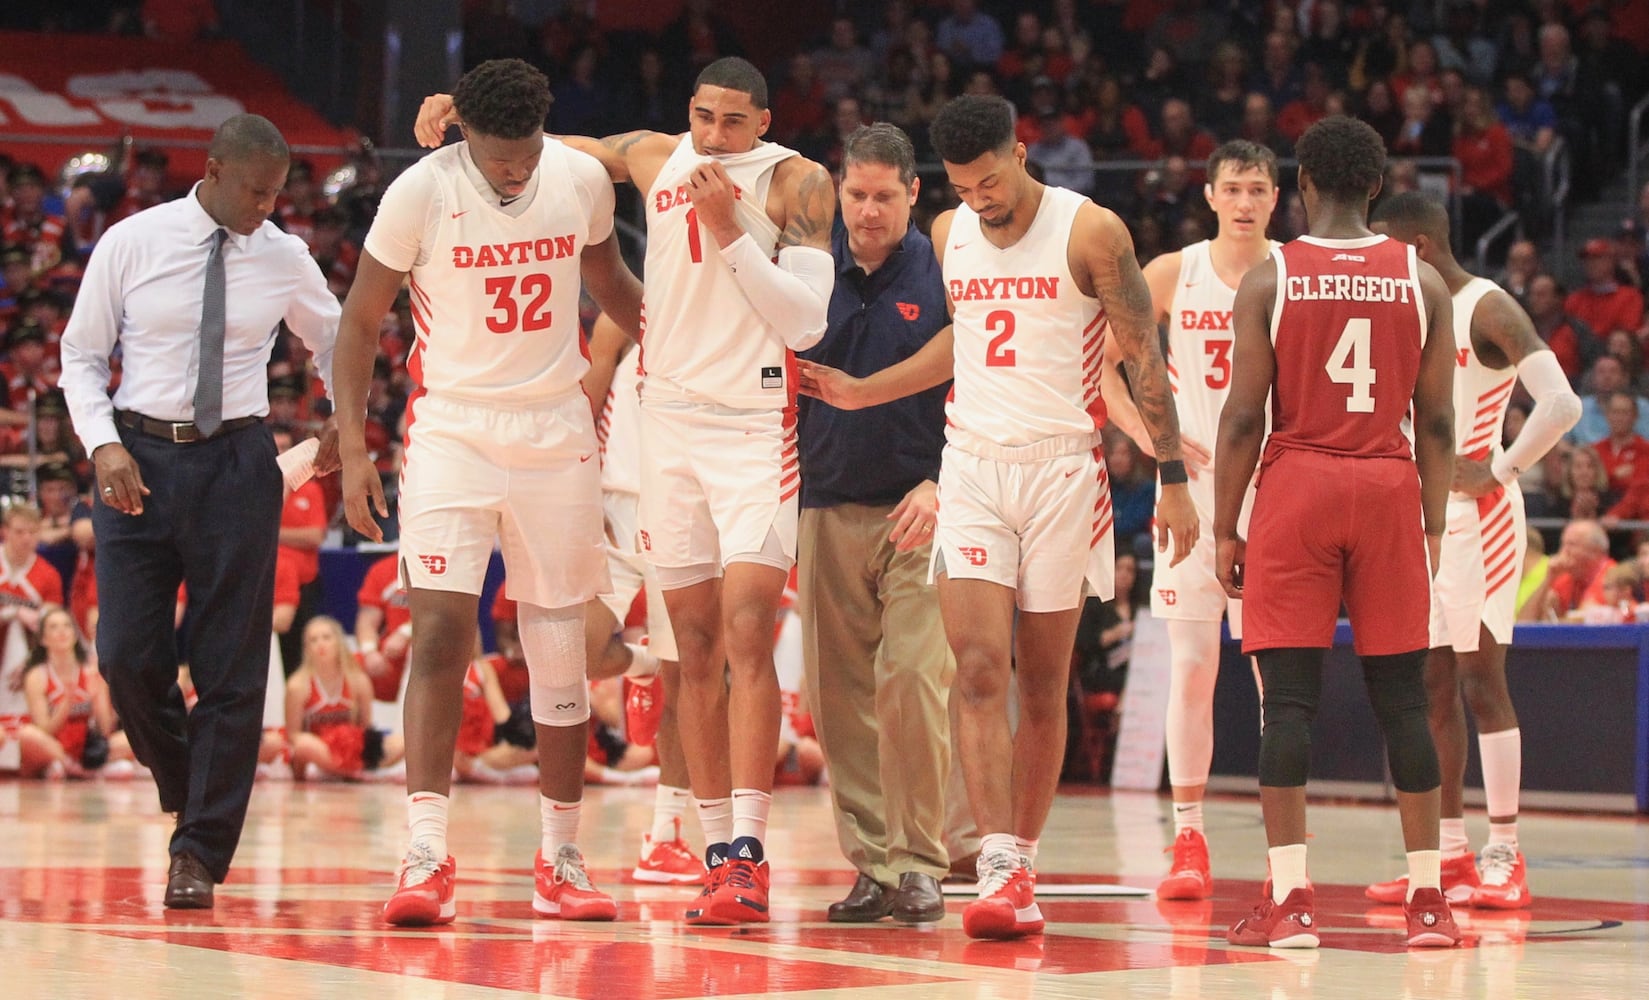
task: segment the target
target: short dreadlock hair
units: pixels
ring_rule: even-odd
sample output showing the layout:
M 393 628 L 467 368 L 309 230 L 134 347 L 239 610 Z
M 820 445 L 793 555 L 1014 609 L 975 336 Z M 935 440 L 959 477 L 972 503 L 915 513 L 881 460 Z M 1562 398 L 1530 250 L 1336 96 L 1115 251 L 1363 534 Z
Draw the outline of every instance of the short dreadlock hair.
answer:
M 552 99 L 547 78 L 538 70 L 521 59 L 488 59 L 460 78 L 453 94 L 454 106 L 465 126 L 476 133 L 503 139 L 523 139 L 542 133 Z
M 1353 201 L 1368 197 L 1383 176 L 1386 159 L 1384 142 L 1376 131 L 1365 122 L 1342 115 L 1333 115 L 1322 119 L 1307 129 L 1296 144 L 1296 157 L 1302 170 L 1320 192 L 1337 201 Z

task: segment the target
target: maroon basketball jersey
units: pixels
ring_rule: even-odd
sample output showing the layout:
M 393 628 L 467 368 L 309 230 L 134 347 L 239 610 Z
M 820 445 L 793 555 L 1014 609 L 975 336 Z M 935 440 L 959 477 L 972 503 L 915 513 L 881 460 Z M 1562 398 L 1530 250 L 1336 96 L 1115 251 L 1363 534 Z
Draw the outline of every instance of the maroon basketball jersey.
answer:
M 1383 236 L 1336 240 L 1305 236 L 1288 243 L 1273 254 L 1277 264 L 1277 292 L 1270 329 L 1276 359 L 1268 449 L 1294 448 L 1358 457 L 1412 457 L 1410 412 L 1427 327 L 1414 248 Z

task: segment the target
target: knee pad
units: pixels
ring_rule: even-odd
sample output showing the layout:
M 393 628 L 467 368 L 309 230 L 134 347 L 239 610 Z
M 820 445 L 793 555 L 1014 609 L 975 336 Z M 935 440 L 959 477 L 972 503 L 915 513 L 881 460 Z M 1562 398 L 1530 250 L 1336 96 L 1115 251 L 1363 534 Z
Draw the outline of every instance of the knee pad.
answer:
M 1440 786 L 1441 775 L 1435 746 L 1428 723 L 1428 704 L 1424 678 L 1425 650 L 1395 655 L 1362 657 L 1366 690 L 1386 744 L 1388 763 L 1394 787 L 1403 793 L 1423 793 Z
M 580 725 L 587 720 L 590 713 L 587 681 L 583 607 L 548 609 L 523 603 L 519 605 L 518 616 L 520 638 L 529 673 L 530 703 L 534 721 L 543 725 L 561 727 Z
M 1320 700 L 1323 651 L 1312 649 L 1265 650 L 1257 655 L 1264 683 L 1263 724 L 1259 762 L 1259 783 L 1268 787 L 1299 787 L 1305 785 L 1309 774 L 1311 730 Z

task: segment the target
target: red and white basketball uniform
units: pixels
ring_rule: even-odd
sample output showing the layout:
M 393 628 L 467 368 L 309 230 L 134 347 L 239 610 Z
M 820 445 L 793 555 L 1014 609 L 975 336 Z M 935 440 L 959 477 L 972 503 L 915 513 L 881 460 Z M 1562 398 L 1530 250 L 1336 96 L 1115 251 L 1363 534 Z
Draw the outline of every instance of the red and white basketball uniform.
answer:
M 694 152 L 690 137 L 684 135 L 647 195 L 646 327 L 641 346 L 641 545 L 656 568 L 718 568 L 735 559 L 788 568 L 795 558 L 799 511 L 799 463 L 796 440 L 794 359 L 783 338 L 752 307 L 686 195 L 687 176 L 708 158 Z M 716 157 L 738 190 L 734 217 L 769 258 L 777 254 L 780 231 L 764 212 L 775 166 L 798 154 L 778 144 L 764 143 L 745 153 Z
M 32 638 L 20 622 L 14 619 L 0 623 L 0 728 L 4 728 L 8 737 L 5 747 L 0 747 L 0 768 L 9 769 L 18 766 L 12 756 L 17 745 L 15 739 L 18 727 L 30 720 L 29 706 L 22 690 L 21 676 L 26 668 Z M 25 560 L 14 566 L 0 551 L 0 602 L 7 606 L 39 609 L 45 604 L 63 604 L 62 579 L 55 567 L 32 553 Z
M 1350 616 L 1358 655 L 1391 655 L 1426 647 L 1430 579 L 1409 416 L 1428 326 L 1414 248 L 1382 236 L 1337 240 L 1303 237 L 1276 250 L 1277 290 L 1270 331 L 1276 362 L 1272 394 L 1272 423 L 1263 458 L 1247 543 L 1243 652 L 1272 649 L 1330 647 L 1342 598 Z
M 642 547 L 639 520 L 642 461 L 640 443 L 640 372 L 638 359 L 632 351 L 619 360 L 596 430 L 601 445 L 603 505 L 607 524 L 607 564 L 612 586 L 600 599 L 622 626 L 639 593 L 645 595 L 648 642 L 651 652 L 660 659 L 674 661 L 679 657 L 660 586 Z
M 1497 644 L 1510 645 L 1516 614 L 1516 598 L 1527 541 L 1524 502 L 1516 479 L 1478 499 L 1451 492 L 1439 566 L 1432 587 L 1430 645 L 1467 653 L 1479 649 L 1480 625 L 1487 627 Z M 1515 366 L 1495 370 L 1485 366 L 1472 345 L 1471 320 L 1480 300 L 1499 286 L 1488 279 L 1474 278 L 1453 296 L 1456 371 L 1454 383 L 1455 436 L 1457 451 L 1462 457 L 1491 462 L 1500 455 L 1504 418 L 1517 381 Z
M 411 273 L 411 304 L 418 335 L 407 368 L 419 386 L 408 405 L 400 506 L 402 570 L 407 587 L 480 594 L 495 537 L 499 539 L 516 599 L 552 609 L 580 605 L 606 587 L 597 450 L 593 421 L 579 382 L 588 368 L 578 323 L 581 253 L 612 236 L 613 191 L 604 169 L 595 159 L 546 137 L 542 158 L 524 193 L 505 207 L 469 158 L 467 142 L 425 156 L 390 185 L 366 242 L 366 250 L 390 268 Z
M 92 696 L 95 689 L 96 669 L 91 667 L 81 667 L 73 691 L 57 677 L 56 672 L 48 667 L 46 671 L 46 696 L 49 709 L 55 712 L 66 699 L 74 699 L 69 714 L 56 734 L 57 741 L 74 761 L 79 761 L 83 753 L 93 712 Z
M 1089 200 L 1079 194 L 1049 185 L 1027 232 L 1012 247 L 996 248 L 985 237 L 977 214 L 964 205 L 956 209 L 942 271 L 954 310 L 955 380 L 947 405 L 947 443 L 942 456 L 933 570 L 957 579 L 982 579 L 1015 589 L 1019 608 L 1033 613 L 1067 610 L 1081 605 L 1084 579 L 1102 600 L 1114 594 L 1112 509 L 1099 435 L 1106 415 L 1099 388 L 1108 324 L 1099 300 L 1080 291 L 1069 270 L 1068 249 L 1076 212 Z
M 357 594 L 357 606 L 378 608 L 383 613 L 378 637 L 380 642 L 410 622 L 409 597 L 400 579 L 397 555 L 388 555 L 375 562 L 364 578 Z M 399 698 L 400 683 L 407 656 L 404 650 L 399 656 L 387 658 L 391 668 L 382 677 L 373 677 L 374 697 L 377 701 L 394 702 Z
M 1219 419 L 1230 390 L 1234 336 L 1232 323 L 1236 289 L 1225 283 L 1213 266 L 1209 240 L 1184 247 L 1168 324 L 1167 370 L 1182 436 L 1212 449 L 1217 440 Z M 1168 559 L 1154 559 L 1151 613 L 1155 618 L 1215 622 L 1228 613 L 1232 636 L 1241 637 L 1241 601 L 1230 601 L 1215 574 L 1215 543 L 1212 525 L 1215 502 L 1213 475 L 1207 470 L 1187 483 L 1199 520 L 1199 534 L 1190 556 L 1176 566 Z M 1238 524 L 1239 534 L 1246 535 L 1253 498 L 1252 487 L 1246 495 Z

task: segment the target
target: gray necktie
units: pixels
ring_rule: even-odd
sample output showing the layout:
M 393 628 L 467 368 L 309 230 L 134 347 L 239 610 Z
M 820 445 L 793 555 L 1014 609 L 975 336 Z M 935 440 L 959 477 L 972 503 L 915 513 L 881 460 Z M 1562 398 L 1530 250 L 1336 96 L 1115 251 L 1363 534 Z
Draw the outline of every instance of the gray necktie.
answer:
M 200 329 L 200 348 L 196 390 L 193 401 L 196 428 L 202 437 L 211 436 L 222 424 L 222 370 L 225 333 L 225 276 L 222 247 L 228 235 L 225 229 L 218 227 L 211 236 L 211 250 L 207 262 Z

